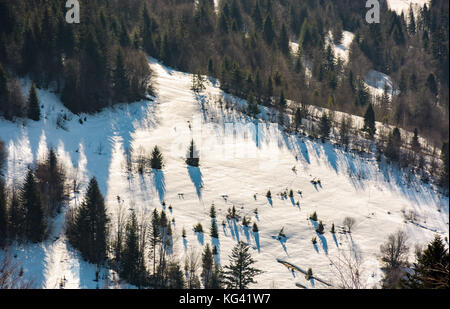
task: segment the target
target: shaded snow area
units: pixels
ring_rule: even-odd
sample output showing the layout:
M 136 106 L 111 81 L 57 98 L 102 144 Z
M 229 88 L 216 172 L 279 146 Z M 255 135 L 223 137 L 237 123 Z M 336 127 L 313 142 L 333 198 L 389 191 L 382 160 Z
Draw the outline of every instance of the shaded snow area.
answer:
M 412 6 L 415 13 L 426 4 L 429 5 L 430 1 L 431 0 L 387 0 L 388 6 L 390 10 L 396 11 L 398 15 L 399 14 L 404 13 L 406 17 L 407 16 L 410 6 Z
M 257 267 L 265 271 L 256 280 L 255 288 L 325 288 L 339 283 L 330 262 L 351 249 L 361 257 L 363 279 L 370 287 L 377 284 L 382 277 L 378 260 L 379 247 L 389 234 L 401 229 L 408 233 L 411 245 L 428 243 L 437 234 L 448 236 L 448 198 L 440 196 L 433 188 L 413 178 L 409 186 L 399 170 L 390 166 L 378 165 L 373 156 L 361 157 L 330 144 L 284 133 L 274 124 L 269 123 L 270 110 L 263 108 L 258 120 L 250 119 L 239 111 L 247 102 L 222 93 L 214 80 L 207 80 L 205 92 L 197 96 L 191 91 L 192 75 L 170 69 L 150 58 L 150 64 L 155 74 L 156 97 L 152 100 L 117 106 L 94 115 L 81 115 L 83 122 L 65 109 L 55 95 L 47 91 L 39 90 L 44 116 L 40 122 L 12 123 L 0 119 L 0 138 L 5 141 L 9 152 L 6 174 L 8 183 L 21 182 L 27 166 L 41 156 L 49 144 L 56 148 L 60 159 L 68 168 L 69 181 L 77 180 L 81 185 L 80 193 L 71 195 L 70 203 L 63 212 L 81 202 L 89 177 L 96 175 L 113 222 L 120 208 L 133 208 L 148 218 L 153 209 L 165 209 L 170 219 L 174 218 L 174 253 L 182 261 L 191 248 L 199 249 L 211 240 L 209 233 L 211 203 L 216 206 L 220 240 L 213 240 L 219 251 L 216 261 L 222 266 L 228 263 L 228 257 L 237 241 L 249 242 Z M 59 288 L 62 279 L 69 288 L 130 287 L 114 283 L 117 277 L 110 271 L 101 268 L 98 282 L 94 281 L 97 267 L 83 261 L 78 253 L 72 249 L 62 233 L 64 216 L 64 212 L 54 220 L 52 236 L 46 242 L 37 245 L 15 244 L 10 251 L 23 265 L 24 277 L 32 279 L 37 288 Z M 129 175 L 126 170 L 125 149 L 151 151 L 156 144 L 161 149 L 166 163 L 162 172 Z M 241 215 L 249 218 L 259 226 L 259 234 L 238 222 L 225 220 L 227 209 L 234 205 Z M 184 161 L 189 143 L 193 137 L 200 155 L 200 168 L 188 168 Z M 348 216 L 355 218 L 356 222 L 351 234 L 341 232 L 342 221 Z M 318 235 L 314 229 L 318 223 L 308 218 L 315 211 L 325 227 L 325 235 Z M 416 212 L 416 224 L 405 221 L 403 212 Z M 198 222 L 202 223 L 206 234 L 195 234 L 192 228 Z M 315 279 L 307 280 L 302 272 L 312 267 Z M 281 193 L 292 189 L 294 193 L 292 198 Z M 66 116 L 67 120 L 57 122 L 58 114 Z M 333 222 L 336 226 L 336 234 L 329 233 Z M 277 236 L 282 227 L 287 238 Z M 181 237 L 183 226 L 187 232 L 186 240 Z M 271 189 L 272 199 L 266 199 L 266 192 Z M 320 179 L 319 185 L 310 183 L 313 178 Z M 312 244 L 312 237 L 317 237 L 317 245 Z
M 394 90 L 394 85 L 393 81 L 391 77 L 385 74 L 375 70 L 370 70 L 367 74 L 365 78 L 365 82 L 372 96 L 378 97 L 382 96 L 385 91 L 389 94 L 387 95 L 392 96 L 393 92 L 395 91 L 395 94 L 398 94 L 398 90 Z
M 343 63 L 347 64 L 349 60 L 350 51 L 350 47 L 352 43 L 354 38 L 354 34 L 348 31 L 343 31 L 343 35 L 340 44 L 334 44 L 333 37 L 331 31 L 330 31 L 326 37 L 325 42 L 326 42 L 326 46 L 331 45 L 336 59 L 340 58 Z

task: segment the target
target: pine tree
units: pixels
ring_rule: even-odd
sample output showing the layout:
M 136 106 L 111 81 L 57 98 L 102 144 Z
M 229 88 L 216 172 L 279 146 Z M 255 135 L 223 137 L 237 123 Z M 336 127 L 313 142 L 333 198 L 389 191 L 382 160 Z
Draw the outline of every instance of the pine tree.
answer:
M 364 124 L 363 131 L 367 132 L 369 134 L 370 138 L 373 138 L 374 137 L 376 132 L 375 119 L 375 115 L 372 104 L 369 104 L 369 105 L 364 116 Z
M 43 208 L 42 202 L 41 195 L 32 170 L 29 169 L 26 176 L 26 179 L 21 191 L 21 200 L 25 213 L 25 237 L 29 240 L 33 242 L 39 242 L 43 240 L 45 235 L 46 229 L 46 221 Z
M 251 266 L 255 263 L 249 252 L 249 245 L 245 244 L 245 243 L 241 241 L 233 248 L 232 253 L 229 257 L 230 260 L 228 265 L 224 267 L 225 270 L 223 275 L 225 284 L 228 289 L 246 289 L 251 284 L 258 283 L 254 280 L 256 276 L 262 273 L 262 271 Z
M 210 208 L 210 217 L 211 219 L 215 219 L 216 217 L 216 212 L 214 204 L 212 204 Z
M 441 153 L 441 157 L 443 164 L 443 168 L 441 173 L 440 184 L 442 186 L 448 189 L 449 185 L 449 142 L 444 142 L 443 145 Z
M 199 156 L 198 151 L 197 151 L 193 140 L 192 139 L 189 147 L 187 156 L 186 160 L 186 164 L 190 166 L 197 167 L 199 166 Z
M 106 255 L 108 234 L 108 225 L 109 219 L 107 215 L 104 199 L 99 189 L 97 181 L 94 176 L 89 183 L 86 195 L 84 200 L 80 207 L 76 210 L 73 217 L 68 223 L 67 235 L 69 240 L 73 247 L 80 251 L 83 257 L 88 261 L 92 263 L 100 264 L 106 259 Z
M 412 265 L 413 274 L 407 274 L 407 279 L 403 282 L 405 287 L 415 289 L 449 289 L 449 255 L 448 250 L 439 235 L 435 237 L 435 238 L 427 247 L 423 252 L 419 252 L 417 256 L 417 261 Z
M 151 168 L 154 169 L 161 170 L 164 164 L 163 163 L 163 158 L 161 153 L 158 147 L 156 146 L 155 146 L 152 152 L 151 161 L 150 159 Z
M 21 238 L 24 234 L 24 227 L 25 217 L 24 210 L 20 202 L 19 197 L 15 190 L 13 190 L 11 198 L 9 213 L 9 232 L 8 234 L 11 239 L 17 238 Z
M 323 221 L 320 221 L 316 230 L 317 233 L 322 234 L 324 233 L 324 226 L 322 222 Z
M 252 117 L 256 117 L 260 112 L 259 106 L 258 105 L 253 95 L 253 94 L 250 93 L 248 98 L 247 101 L 247 113 Z
M 288 55 L 290 51 L 289 44 L 289 38 L 286 26 L 283 22 L 282 26 L 279 39 L 279 47 L 283 54 Z
M 35 83 L 34 85 L 34 81 L 31 85 L 29 93 L 28 102 L 28 118 L 29 118 L 35 121 L 39 121 L 40 119 L 40 105 L 37 93 Z
M 398 128 L 394 128 L 394 129 L 390 135 L 389 134 L 388 142 L 386 147 L 385 154 L 388 158 L 394 161 L 398 161 L 400 157 L 400 150 L 402 142 L 401 137 L 400 131 Z
M 213 275 L 214 269 L 214 258 L 209 244 L 206 244 L 202 256 L 202 271 L 200 277 L 201 275 L 202 282 L 205 289 L 211 289 L 211 283 Z
M 116 65 L 114 72 L 114 85 L 113 89 L 115 94 L 115 100 L 118 102 L 126 102 L 129 97 L 130 93 L 129 81 L 127 75 L 124 61 L 124 57 L 122 49 L 119 49 L 117 54 Z
M 259 231 L 258 227 L 256 223 L 254 223 L 252 227 L 252 231 L 255 233 L 259 232 Z
M 138 225 L 136 215 L 134 211 L 132 211 L 127 223 L 125 231 L 125 242 L 121 259 L 121 268 L 120 275 L 130 283 L 139 286 L 143 285 L 142 278 L 146 271 L 144 265 L 143 256 L 142 251 L 139 244 L 139 236 Z
M 157 274 L 156 273 L 156 257 L 157 247 L 158 245 L 161 241 L 161 237 L 160 220 L 158 212 L 155 208 L 152 214 L 151 225 L 150 246 L 150 250 L 152 255 L 153 265 L 153 275 Z
M 167 288 L 170 289 L 184 289 L 186 285 L 186 283 L 183 272 L 179 263 L 177 262 L 170 262 L 168 266 L 167 275 Z
M 411 149 L 415 154 L 419 154 L 421 150 L 421 145 L 419 141 L 418 130 L 416 127 L 414 130 L 414 134 L 411 141 Z
M 9 98 L 8 81 L 8 77 L 6 72 L 0 62 L 0 102 L 3 102 L 0 106 L 0 112 L 6 113 L 5 114 L 5 116 L 9 116 L 8 113 L 8 109 L 9 104 L 8 102 Z
M 269 46 L 272 45 L 273 41 L 275 37 L 275 33 L 273 27 L 273 23 L 271 18 L 269 14 L 264 21 L 263 35 L 264 39 Z
M 2 178 L 0 178 L 0 248 L 2 248 L 6 245 L 8 228 L 8 217 L 6 201 L 6 192 L 5 184 Z
M 319 126 L 322 139 L 323 140 L 329 137 L 329 136 L 331 129 L 331 125 L 330 120 L 327 114 L 324 112 L 320 120 Z
M 215 220 L 212 220 L 211 225 L 210 232 L 210 236 L 213 238 L 219 239 L 218 230 L 217 224 Z

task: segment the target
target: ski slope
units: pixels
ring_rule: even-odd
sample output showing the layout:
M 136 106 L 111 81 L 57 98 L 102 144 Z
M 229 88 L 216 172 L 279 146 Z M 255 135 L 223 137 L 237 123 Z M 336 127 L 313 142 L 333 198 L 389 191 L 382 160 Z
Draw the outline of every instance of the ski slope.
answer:
M 81 115 L 83 122 L 64 108 L 57 96 L 48 91 L 38 90 L 43 109 L 43 120 L 11 123 L 0 118 L 0 139 L 4 140 L 9 152 L 6 174 L 7 184 L 21 182 L 28 164 L 43 156 L 47 145 L 56 147 L 59 159 L 68 167 L 69 182 L 75 180 L 82 184 L 80 194 L 71 194 L 70 204 L 63 211 L 81 202 L 89 177 L 96 176 L 113 222 L 120 210 L 135 209 L 139 216 L 149 218 L 153 209 L 165 209 L 170 219 L 174 218 L 174 254 L 182 261 L 192 248 L 200 250 L 207 243 L 213 242 L 219 250 L 216 262 L 226 265 L 232 248 L 240 240 L 249 243 L 258 267 L 264 271 L 253 288 L 329 288 L 317 280 L 306 280 L 303 273 L 290 270 L 284 265 L 294 265 L 299 269 L 312 268 L 315 276 L 335 286 L 339 283 L 329 260 L 351 249 L 357 251 L 362 261 L 362 278 L 368 287 L 376 286 L 382 277 L 378 259 L 379 247 L 390 234 L 401 228 L 409 234 L 411 247 L 426 244 L 437 234 L 448 237 L 449 199 L 438 194 L 433 187 L 423 184 L 414 177 L 409 185 L 400 171 L 392 166 L 378 165 L 373 156 L 363 157 L 330 144 L 284 133 L 268 121 L 272 111 L 263 108 L 258 121 L 240 113 L 246 102 L 221 92 L 215 79 L 208 80 L 205 91 L 196 96 L 191 90 L 192 75 L 169 68 L 150 58 L 149 64 L 155 73 L 156 96 L 151 100 L 116 106 L 94 115 Z M 64 213 L 55 218 L 51 237 L 41 245 L 14 244 L 9 252 L 23 263 L 24 277 L 32 279 L 36 288 L 60 288 L 62 280 L 65 288 L 132 288 L 118 280 L 113 271 L 99 269 L 99 281 L 94 281 L 97 267 L 83 261 L 67 242 L 63 234 Z M 165 160 L 164 171 L 129 175 L 126 170 L 125 148 L 150 152 L 156 144 L 162 152 Z M 258 224 L 259 230 L 256 234 L 239 222 L 225 220 L 227 209 L 234 205 L 239 212 Z M 200 168 L 187 168 L 184 160 L 189 142 L 193 138 L 200 152 Z M 213 202 L 216 208 L 220 240 L 211 240 L 209 210 Z M 331 224 L 335 223 L 338 232 L 346 216 L 354 217 L 356 222 L 352 233 L 330 233 Z M 308 219 L 314 210 L 326 227 L 323 237 L 315 232 L 316 223 Z M 416 224 L 405 221 L 402 212 L 414 211 L 418 218 Z M 61 129 L 56 125 L 58 114 L 66 114 L 68 119 Z M 199 221 L 206 234 L 194 234 L 192 227 Z M 294 190 L 294 198 L 283 198 L 280 193 L 290 189 Z M 287 238 L 277 238 L 278 233 L 283 227 Z M 320 178 L 321 185 L 311 184 L 312 178 Z M 185 240 L 180 236 L 183 226 L 188 234 Z M 273 198 L 269 201 L 265 195 L 270 189 Z M 311 240 L 315 235 L 318 241 L 314 246 Z M 30 82 L 24 81 L 24 93 Z
M 405 16 L 409 13 L 409 9 L 412 5 L 415 14 L 417 14 L 419 8 L 422 8 L 425 4 L 429 5 L 430 0 L 387 0 L 388 6 L 390 10 L 396 11 L 399 16 L 402 12 Z

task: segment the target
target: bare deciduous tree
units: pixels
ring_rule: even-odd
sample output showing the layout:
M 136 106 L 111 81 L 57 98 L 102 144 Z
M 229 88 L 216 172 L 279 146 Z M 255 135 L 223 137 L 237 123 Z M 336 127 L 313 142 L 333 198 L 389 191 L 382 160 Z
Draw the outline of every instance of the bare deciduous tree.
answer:
M 22 276 L 19 262 L 14 262 L 7 251 L 1 259 L 0 257 L 0 289 L 27 289 L 32 288 L 32 282 L 24 279 Z
M 360 253 L 356 251 L 354 247 L 350 247 L 348 251 L 340 250 L 339 255 L 335 258 L 331 259 L 330 257 L 330 262 L 332 266 L 332 269 L 336 276 L 337 280 L 336 286 L 343 289 L 363 289 L 367 288 L 367 284 L 364 279 L 364 275 L 361 267 L 362 263 L 362 259 Z
M 403 275 L 403 267 L 407 266 L 408 262 L 407 259 L 409 248 L 407 245 L 407 234 L 403 231 L 400 230 L 390 235 L 389 234 L 388 239 L 385 243 L 380 246 L 381 260 L 383 264 L 383 269 L 385 272 L 385 277 L 383 280 L 383 285 L 386 287 L 392 287 L 400 280 Z
M 350 217 L 346 217 L 343 222 L 343 224 L 347 229 L 348 232 L 351 233 L 351 230 L 354 225 L 356 222 L 356 220 L 354 218 Z

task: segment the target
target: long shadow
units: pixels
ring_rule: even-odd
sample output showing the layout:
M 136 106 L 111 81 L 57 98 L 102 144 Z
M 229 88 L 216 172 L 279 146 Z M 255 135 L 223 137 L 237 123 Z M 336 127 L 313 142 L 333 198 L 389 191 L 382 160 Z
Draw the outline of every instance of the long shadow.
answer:
M 260 252 L 260 239 L 259 232 L 254 232 L 254 237 L 256 245 L 258 252 Z
M 272 198 L 267 198 L 268 201 L 271 207 L 273 207 L 273 202 Z
M 213 248 L 215 246 L 217 250 L 217 254 L 214 255 L 214 258 L 217 265 L 220 266 L 220 261 L 221 263 L 220 256 L 220 250 L 221 252 L 220 245 L 220 240 L 217 238 L 211 238 L 211 243 Z
M 160 200 L 160 202 L 162 202 L 166 199 L 165 198 L 166 187 L 164 174 L 162 170 L 159 170 L 153 169 L 153 172 L 152 170 L 154 184 Z
M 189 166 L 187 167 L 190 178 L 192 182 L 195 186 L 197 195 L 200 200 L 202 197 L 203 182 L 202 178 L 202 174 L 200 168 L 196 167 Z
M 243 227 L 245 238 L 246 236 L 247 242 L 248 243 L 250 243 L 250 232 L 249 234 L 250 227 L 243 226 L 245 227 Z
M 337 155 L 334 146 L 329 144 L 330 143 L 327 143 L 323 145 L 323 149 L 328 161 L 328 162 L 333 169 L 334 169 L 337 174 L 338 172 L 338 168 Z
M 326 255 L 328 255 L 328 246 L 327 241 L 325 237 L 319 233 L 317 233 L 318 236 L 321 242 L 322 246 L 323 249 Z
M 232 222 L 233 220 L 233 226 L 234 234 L 238 243 L 240 240 L 239 231 L 238 227 L 236 223 L 236 220 L 233 219 Z
M 339 249 L 339 247 L 336 235 L 334 234 L 336 233 L 332 233 L 334 242 L 335 242 L 337 248 L 338 247 Z
M 196 232 L 197 238 L 197 239 L 202 246 L 204 245 L 204 233 L 200 232 Z

